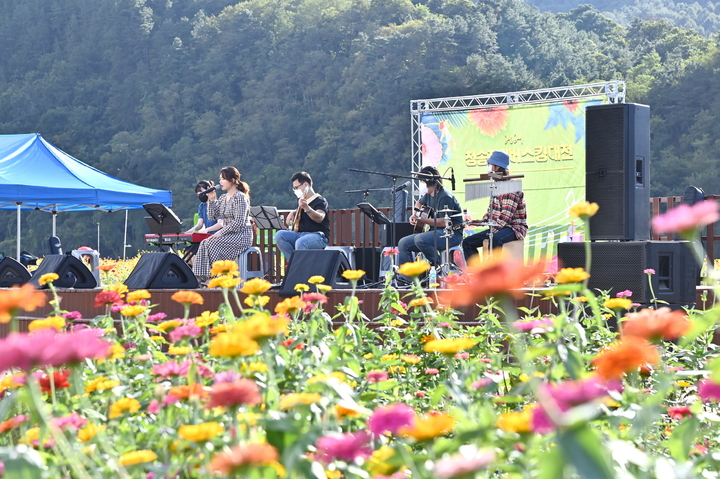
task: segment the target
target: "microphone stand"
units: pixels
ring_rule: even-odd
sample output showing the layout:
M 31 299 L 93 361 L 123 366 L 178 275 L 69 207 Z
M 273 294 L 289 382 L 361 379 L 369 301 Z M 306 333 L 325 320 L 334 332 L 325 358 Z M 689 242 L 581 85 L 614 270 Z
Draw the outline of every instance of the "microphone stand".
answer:
M 375 273 L 376 260 L 375 231 L 375 226 L 376 220 L 374 216 L 369 219 L 371 219 L 371 240 L 370 244 L 372 251 L 371 258 L 371 270 L 374 275 Z M 348 194 L 355 193 L 363 193 L 363 203 L 368 203 L 367 199 L 371 191 L 387 191 L 389 188 L 365 188 L 367 189 L 351 190 L 344 191 Z M 363 217 L 362 228 L 363 247 L 367 246 L 366 229 L 366 221 Z M 366 216 L 368 214 L 361 209 Z

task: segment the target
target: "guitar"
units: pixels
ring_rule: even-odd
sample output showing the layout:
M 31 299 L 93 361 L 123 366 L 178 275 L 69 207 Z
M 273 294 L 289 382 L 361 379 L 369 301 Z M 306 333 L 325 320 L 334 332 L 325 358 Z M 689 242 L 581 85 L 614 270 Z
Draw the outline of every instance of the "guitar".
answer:
M 415 208 L 416 213 L 415 216 L 420 219 L 425 219 L 434 218 L 434 209 L 428 206 L 424 206 L 421 208 Z M 429 230 L 430 226 L 419 221 L 413 226 L 413 234 L 421 233 Z

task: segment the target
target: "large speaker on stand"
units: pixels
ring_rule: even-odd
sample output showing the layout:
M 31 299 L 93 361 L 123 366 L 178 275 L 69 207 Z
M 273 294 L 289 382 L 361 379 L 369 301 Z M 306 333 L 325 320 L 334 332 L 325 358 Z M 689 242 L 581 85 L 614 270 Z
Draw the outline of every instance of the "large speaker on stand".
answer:
M 607 104 L 586 107 L 586 200 L 599 204 L 599 211 L 590 219 L 590 236 L 592 240 L 648 240 L 650 236 L 650 178 L 649 174 L 650 148 L 650 109 L 647 105 L 633 104 Z
M 196 278 L 189 266 L 178 255 L 167 252 L 155 252 L 143 254 L 135 267 L 124 283 L 130 290 L 145 289 L 195 289 L 199 286 Z
M 699 269 L 687 241 L 633 241 L 629 242 L 591 242 L 591 264 L 588 288 L 609 291 L 613 298 L 616 293 L 627 290 L 632 291 L 631 301 L 645 305 L 650 304 L 653 298 L 653 291 L 656 299 L 677 305 L 690 305 L 695 303 Z M 558 258 L 560 267 L 569 268 L 585 267 L 585 243 L 581 242 L 558 243 Z M 653 269 L 656 273 L 650 276 L 653 288 L 651 293 L 646 269 Z
M 47 288 L 47 285 L 41 286 L 39 284 L 40 277 L 49 273 L 55 273 L 60 277 L 53 282 L 54 287 L 61 289 L 92 289 L 98 287 L 98 283 L 95 277 L 88 267 L 82 261 L 75 257 L 70 255 L 53 254 L 46 256 L 35 271 L 29 283 L 39 288 Z
M 347 289 L 351 287 L 350 282 L 341 276 L 344 271 L 351 269 L 348 261 L 343 253 L 338 250 L 296 250 L 293 254 L 280 289 L 279 295 L 283 297 L 295 296 L 299 294 L 294 288 L 296 284 L 308 284 L 308 279 L 316 275 L 323 276 L 326 284 L 335 289 Z
M 24 265 L 12 258 L 8 257 L 3 257 L 0 261 L 0 288 L 8 288 L 17 285 L 21 285 L 27 283 L 31 278 L 31 274 Z

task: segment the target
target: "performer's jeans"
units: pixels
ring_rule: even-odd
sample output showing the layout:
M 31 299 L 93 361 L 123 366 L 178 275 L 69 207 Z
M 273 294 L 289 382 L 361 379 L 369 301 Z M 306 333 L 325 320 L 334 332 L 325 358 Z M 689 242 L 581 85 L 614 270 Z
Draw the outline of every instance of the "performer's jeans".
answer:
M 398 242 L 399 256 L 399 265 L 413 261 L 412 252 L 422 252 L 426 259 L 434 265 L 438 265 L 440 263 L 438 251 L 444 251 L 446 246 L 446 239 L 442 238 L 443 230 L 441 229 L 437 231 L 437 249 L 435 246 L 435 233 L 432 231 L 407 236 L 403 238 Z M 462 242 L 462 237 L 458 232 L 448 239 L 448 247 L 458 246 Z
M 471 256 L 478 254 L 477 248 L 482 247 L 484 240 L 489 239 L 489 234 L 490 230 L 488 229 L 476 234 L 469 236 L 462 241 L 462 246 L 466 262 Z M 493 234 L 492 248 L 499 247 L 506 243 L 513 241 L 517 239 L 515 234 L 511 227 L 507 226 Z
M 291 260 L 293 252 L 297 250 L 324 249 L 328 244 L 328 240 L 322 232 L 296 232 L 288 230 L 280 230 L 275 235 L 275 242 L 281 251 L 287 262 Z

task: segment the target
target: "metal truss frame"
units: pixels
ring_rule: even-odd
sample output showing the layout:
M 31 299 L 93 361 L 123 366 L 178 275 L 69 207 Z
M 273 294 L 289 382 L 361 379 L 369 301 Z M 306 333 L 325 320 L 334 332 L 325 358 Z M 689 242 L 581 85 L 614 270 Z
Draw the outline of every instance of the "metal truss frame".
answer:
M 626 84 L 622 80 L 613 81 L 551 88 L 494 94 L 444 98 L 414 100 L 410 101 L 411 119 L 412 155 L 412 171 L 419 171 L 422 165 L 422 142 L 420 124 L 420 117 L 423 112 L 473 110 L 477 109 L 529 104 L 550 103 L 605 95 L 610 103 L 625 103 Z M 413 185 L 412 198 L 417 196 L 417 185 L 415 181 Z

